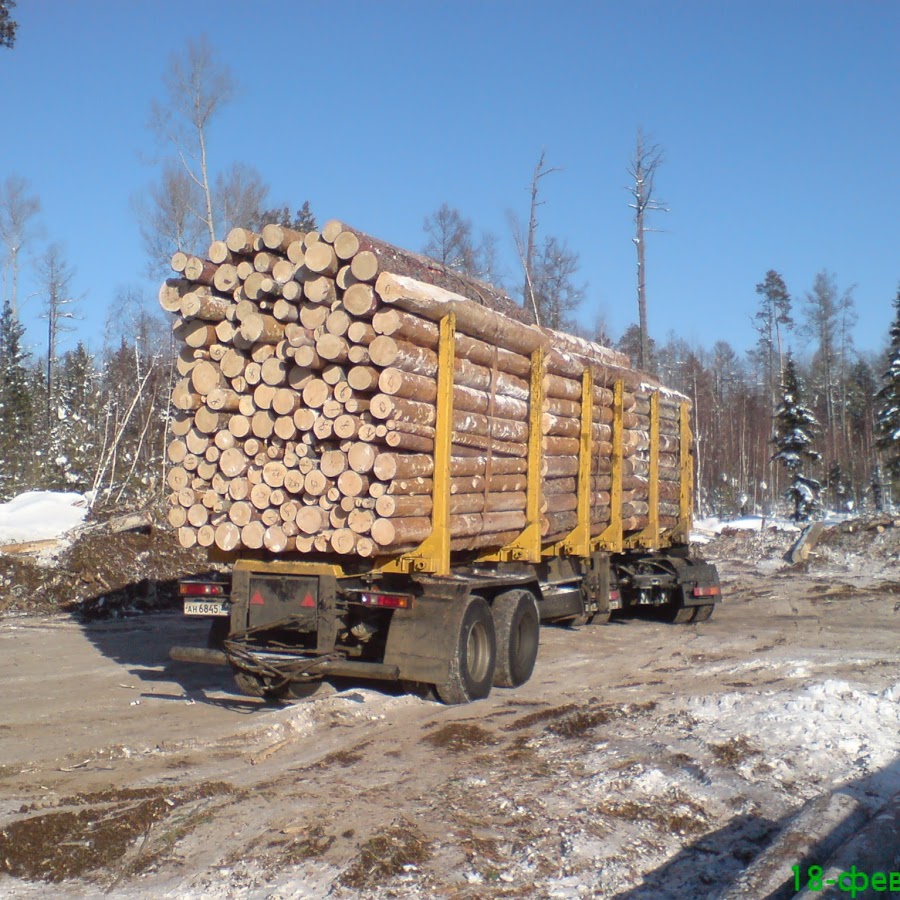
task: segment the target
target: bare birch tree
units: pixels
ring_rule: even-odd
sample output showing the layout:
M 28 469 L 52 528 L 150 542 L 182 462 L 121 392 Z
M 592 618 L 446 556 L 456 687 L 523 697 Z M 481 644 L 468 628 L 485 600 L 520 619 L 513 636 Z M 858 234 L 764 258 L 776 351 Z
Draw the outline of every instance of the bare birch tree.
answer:
M 468 275 L 475 275 L 475 251 L 472 238 L 472 222 L 463 218 L 458 209 L 452 208 L 445 202 L 433 213 L 424 218 L 423 227 L 428 239 L 423 249 L 424 253 L 446 266 Z
M 839 438 L 842 432 L 843 399 L 842 381 L 846 366 L 845 357 L 849 351 L 849 328 L 855 316 L 852 286 L 840 294 L 834 275 L 822 270 L 815 277 L 812 290 L 805 294 L 805 334 L 815 342 L 816 348 L 813 360 L 813 380 L 821 401 L 819 405 L 820 421 L 824 418 L 826 470 L 839 455 Z
M 173 56 L 164 78 L 164 100 L 151 105 L 151 128 L 169 149 L 171 156 L 162 160 L 159 180 L 134 202 L 151 274 L 157 276 L 165 273 L 172 253 L 177 250 L 193 254 L 203 253 L 204 247 L 236 225 L 244 226 L 258 219 L 268 197 L 269 189 L 255 168 L 235 161 L 226 168 L 216 167 L 209 140 L 210 125 L 234 96 L 234 84 L 229 69 L 215 60 L 206 38 L 188 43 L 186 53 Z
M 542 324 L 539 316 L 537 299 L 535 291 L 535 274 L 534 267 L 536 244 L 536 235 L 538 226 L 537 209 L 545 202 L 539 199 L 540 182 L 542 178 L 560 170 L 555 167 L 547 167 L 546 162 L 546 151 L 542 149 L 533 173 L 530 189 L 530 201 L 528 226 L 524 242 L 516 235 L 516 240 L 524 270 L 523 305 L 530 305 L 534 311 L 538 324 Z
M 637 255 L 637 293 L 640 339 L 638 362 L 639 368 L 647 368 L 650 363 L 649 338 L 646 296 L 645 257 L 645 235 L 652 230 L 645 221 L 648 213 L 670 211 L 654 194 L 655 176 L 664 159 L 662 150 L 658 144 L 649 143 L 639 127 L 637 133 L 636 147 L 628 171 L 633 183 L 627 187 L 634 201 L 629 206 L 635 210 L 635 235 L 633 239 Z
M 39 198 L 29 194 L 29 182 L 20 176 L 8 176 L 0 188 L 0 239 L 4 248 L 3 271 L 3 299 L 9 301 L 14 316 L 18 316 L 18 281 L 22 255 L 29 241 L 36 236 L 35 220 L 41 209 Z
M 221 234 L 226 234 L 233 227 L 245 227 L 259 215 L 269 196 L 269 187 L 255 168 L 246 164 L 238 162 L 232 164 L 225 170 L 217 175 L 215 181 L 214 200 L 217 213 L 217 221 L 221 223 Z
M 534 295 L 534 301 L 539 311 L 541 325 L 558 330 L 573 330 L 575 324 L 571 316 L 586 294 L 584 286 L 576 284 L 575 279 L 579 266 L 579 255 L 568 248 L 565 243 L 549 235 L 536 249 L 533 263 L 531 284 Z
M 154 102 L 151 109 L 151 123 L 158 135 L 170 144 L 176 158 L 192 183 L 199 190 L 197 206 L 192 205 L 191 213 L 204 224 L 210 243 L 217 238 L 213 189 L 208 150 L 208 130 L 218 113 L 233 97 L 234 85 L 230 70 L 216 61 L 206 37 L 189 42 L 185 54 L 173 54 L 164 77 L 165 96 L 162 102 Z
M 169 262 L 172 254 L 176 250 L 192 254 L 200 249 L 205 231 L 203 223 L 195 212 L 198 207 L 199 189 L 179 163 L 168 161 L 163 164 L 159 181 L 151 185 L 146 194 L 135 198 L 133 205 L 139 224 L 140 233 L 148 259 L 148 271 L 151 277 L 162 277 L 169 272 Z
M 41 317 L 47 320 L 46 407 L 48 426 L 52 425 L 52 419 L 57 397 L 56 374 L 59 343 L 62 334 L 73 330 L 69 322 L 76 317 L 73 308 L 76 299 L 71 293 L 74 270 L 65 260 L 60 244 L 52 244 L 42 257 L 39 266 L 44 292 L 44 312 Z
M 497 235 L 489 231 L 483 231 L 476 249 L 477 270 L 475 276 L 499 288 L 504 288 L 504 271 L 500 262 L 499 241 Z

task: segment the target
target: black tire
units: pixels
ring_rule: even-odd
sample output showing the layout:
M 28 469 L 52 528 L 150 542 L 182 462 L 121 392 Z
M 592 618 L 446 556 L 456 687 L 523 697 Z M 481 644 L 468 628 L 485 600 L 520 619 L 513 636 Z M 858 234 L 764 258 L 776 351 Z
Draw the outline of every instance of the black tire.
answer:
M 290 685 L 286 684 L 279 688 L 272 688 L 268 682 L 261 677 L 242 670 L 235 670 L 233 675 L 236 686 L 241 693 L 247 696 L 260 698 L 272 703 L 278 703 L 290 696 Z
M 562 625 L 568 627 L 578 628 L 593 625 L 600 626 L 609 624 L 620 612 L 619 610 L 608 610 L 592 613 L 587 613 L 577 616 L 559 620 L 553 620 L 552 624 L 557 625 Z
M 612 609 L 608 609 L 604 611 L 598 612 L 591 616 L 587 624 L 598 626 L 608 625 L 615 620 L 620 613 L 620 610 Z
M 668 605 L 660 610 L 660 616 L 664 622 L 674 624 L 687 624 L 693 621 L 695 615 L 696 607 L 676 605 L 674 603 Z
M 538 653 L 540 626 L 540 621 L 536 598 L 528 590 L 511 590 L 496 596 L 491 606 L 497 645 L 493 685 L 499 687 L 517 687 L 527 682 L 532 674 Z
M 692 621 L 696 623 L 709 620 L 713 613 L 716 604 L 706 604 L 701 606 L 695 607 L 696 611 Z
M 234 680 L 237 687 L 240 692 L 247 696 L 262 698 L 267 696 L 266 691 L 266 685 L 262 678 L 247 672 L 238 670 L 233 673 Z
M 290 699 L 297 700 L 308 699 L 318 694 L 324 688 L 327 683 L 320 678 L 318 679 L 307 679 L 289 682 L 284 696 Z
M 496 636 L 490 608 L 483 598 L 471 595 L 467 600 L 454 647 L 451 653 L 448 678 L 444 683 L 435 685 L 436 692 L 444 704 L 460 704 L 487 697 L 492 689 L 496 657 Z
M 410 695 L 424 700 L 435 701 L 439 699 L 436 693 L 434 685 L 423 682 L 405 680 L 401 680 L 396 687 L 401 693 Z
M 230 631 L 230 618 L 221 617 L 214 619 L 211 623 L 207 639 L 207 646 L 209 649 L 220 650 L 224 649 L 224 642 L 228 638 Z
M 594 620 L 594 616 L 588 613 L 577 616 L 564 618 L 564 619 L 553 620 L 551 624 L 565 627 L 578 628 L 592 624 Z

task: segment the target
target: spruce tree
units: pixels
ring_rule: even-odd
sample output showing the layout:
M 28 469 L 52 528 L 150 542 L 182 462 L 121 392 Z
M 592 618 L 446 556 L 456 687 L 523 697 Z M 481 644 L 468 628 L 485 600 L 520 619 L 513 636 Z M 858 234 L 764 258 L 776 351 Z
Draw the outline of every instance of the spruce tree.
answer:
M 884 476 L 880 464 L 876 464 L 869 485 L 872 491 L 874 508 L 876 513 L 882 513 L 884 510 Z
M 16 0 L 0 0 L 0 47 L 12 48 L 14 46 L 18 24 L 11 16 L 11 11 L 16 5 Z
M 80 341 L 76 349 L 65 354 L 60 365 L 58 391 L 47 436 L 48 451 L 46 456 L 43 481 L 46 487 L 55 489 L 85 491 L 91 487 L 93 476 L 98 465 L 100 432 L 98 424 L 100 400 L 99 376 L 92 357 Z
M 22 345 L 24 329 L 7 298 L 0 313 L 0 498 L 6 499 L 32 486 L 30 482 L 33 465 L 33 439 L 35 412 L 31 396 L 29 372 L 26 364 L 28 355 Z
M 784 496 L 793 506 L 792 518 L 796 521 L 806 521 L 820 510 L 819 495 L 821 488 L 820 482 L 803 472 L 805 465 L 817 462 L 822 456 L 812 448 L 813 437 L 821 430 L 813 413 L 803 403 L 802 388 L 794 360 L 788 355 L 782 381 L 782 400 L 775 412 L 775 437 L 773 441 L 777 449 L 772 459 L 781 462 L 791 476 L 791 482 Z
M 876 429 L 877 436 L 876 443 L 883 456 L 885 466 L 891 477 L 896 478 L 900 473 L 900 287 L 893 304 L 896 312 L 894 321 L 890 330 L 890 344 L 888 354 L 888 367 L 883 376 L 883 387 L 877 392 Z
M 830 505 L 833 510 L 841 512 L 849 512 L 854 505 L 853 500 L 852 486 L 839 461 L 835 461 L 829 468 L 826 485 L 830 501 Z

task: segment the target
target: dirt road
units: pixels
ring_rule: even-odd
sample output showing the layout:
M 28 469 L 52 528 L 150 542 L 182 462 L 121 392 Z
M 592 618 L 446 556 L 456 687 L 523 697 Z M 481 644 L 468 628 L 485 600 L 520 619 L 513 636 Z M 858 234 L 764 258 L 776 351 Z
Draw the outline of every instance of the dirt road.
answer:
M 640 621 L 578 629 L 544 629 L 536 674 L 526 686 L 460 708 L 356 684 L 287 706 L 274 708 L 235 694 L 226 670 L 167 662 L 170 644 L 204 643 L 204 626 L 167 613 L 83 626 L 68 618 L 7 618 L 0 623 L 0 894 L 13 897 L 44 897 L 50 880 L 56 897 L 293 897 L 717 897 L 775 840 L 793 813 L 842 784 L 869 811 L 900 789 L 900 647 L 900 586 L 894 562 L 875 571 L 828 563 L 809 573 L 781 571 L 779 562 L 763 558 L 754 563 L 720 562 L 727 600 L 709 622 L 687 627 Z

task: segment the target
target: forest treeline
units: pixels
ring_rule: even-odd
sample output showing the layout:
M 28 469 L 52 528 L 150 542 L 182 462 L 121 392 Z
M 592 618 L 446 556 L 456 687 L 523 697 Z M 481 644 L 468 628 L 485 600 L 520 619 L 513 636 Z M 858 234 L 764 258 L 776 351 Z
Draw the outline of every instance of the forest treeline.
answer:
M 855 318 L 853 288 L 845 288 L 824 268 L 807 288 L 790 290 L 776 268 L 761 274 L 759 284 L 735 286 L 746 298 L 758 339 L 749 350 L 721 340 L 708 347 L 693 345 L 675 334 L 653 340 L 646 327 L 646 307 L 654 303 L 644 292 L 645 234 L 651 230 L 643 215 L 667 210 L 654 196 L 653 178 L 663 160 L 661 149 L 639 133 L 630 168 L 638 268 L 636 324 L 614 341 L 598 313 L 592 326 L 583 325 L 586 286 L 579 278 L 579 256 L 562 236 L 543 233 L 538 217 L 548 177 L 557 171 L 541 152 L 531 178 L 530 205 L 521 217 L 509 212 L 509 233 L 518 260 L 511 268 L 502 260 L 498 235 L 479 230 L 448 202 L 423 218 L 421 251 L 451 268 L 501 287 L 545 326 L 574 332 L 621 350 L 692 401 L 696 451 L 697 512 L 730 515 L 746 512 L 813 514 L 822 506 L 841 511 L 886 504 L 891 477 L 900 474 L 900 291 L 894 301 L 895 316 L 882 353 L 861 353 L 852 344 Z M 80 302 L 73 288 L 74 271 L 57 242 L 39 250 L 41 201 L 24 178 L 10 174 L 0 185 L 0 249 L 2 253 L 2 307 L 0 311 L 0 500 L 30 489 L 90 490 L 95 498 L 143 505 L 166 493 L 169 398 L 176 376 L 171 326 L 150 296 L 124 289 L 113 299 L 105 332 L 89 344 L 72 342 Z M 268 185 L 252 166 L 225 158 L 211 139 L 210 126 L 236 95 L 233 77 L 202 38 L 171 59 L 163 77 L 161 100 L 151 108 L 150 125 L 159 149 L 155 178 L 132 202 L 150 273 L 163 280 L 173 251 L 205 256 L 208 246 L 237 226 L 259 230 L 270 221 L 308 232 L 317 226 L 308 202 L 295 211 L 285 202 L 272 202 Z M 26 270 L 38 288 L 43 337 L 38 345 L 26 342 L 20 306 L 20 285 Z M 886 321 L 892 298 L 885 297 Z
M 891 351 L 878 359 L 855 353 L 846 328 L 852 315 L 852 296 L 838 291 L 833 277 L 822 272 L 800 303 L 773 304 L 772 286 L 782 289 L 781 277 L 771 271 L 758 287 L 759 344 L 747 353 L 722 340 L 709 347 L 693 346 L 676 336 L 650 344 L 651 369 L 665 383 L 691 398 L 696 442 L 697 513 L 728 516 L 746 512 L 789 512 L 793 509 L 784 497 L 794 476 L 775 457 L 779 407 L 785 403 L 785 362 L 794 373 L 791 391 L 809 412 L 802 431 L 819 457 L 804 465 L 804 476 L 822 483 L 821 505 L 839 511 L 873 507 L 897 460 L 899 427 L 879 428 L 878 421 L 895 408 L 900 377 L 900 293 L 894 302 L 898 318 L 892 329 Z M 0 500 L 34 488 L 91 491 L 100 499 L 145 505 L 166 494 L 169 397 L 177 376 L 171 324 L 147 299 L 128 291 L 113 302 L 102 348 L 89 348 L 82 342 L 51 357 L 28 350 L 23 328 L 7 297 L 0 318 Z M 601 334 L 588 334 L 634 356 L 640 335 L 634 325 L 615 343 Z M 813 341 L 813 351 L 795 358 L 788 350 L 801 333 Z

